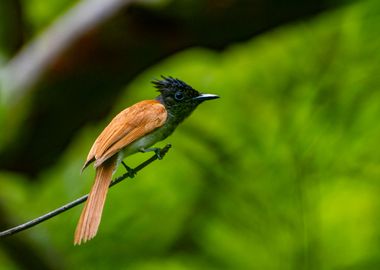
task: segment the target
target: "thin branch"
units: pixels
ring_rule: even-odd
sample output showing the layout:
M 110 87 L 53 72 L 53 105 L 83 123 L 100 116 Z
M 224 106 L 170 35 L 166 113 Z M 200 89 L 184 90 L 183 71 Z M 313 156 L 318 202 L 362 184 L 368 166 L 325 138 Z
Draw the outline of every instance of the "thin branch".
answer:
M 89 195 L 87 194 L 71 202 L 48 213 L 32 220 L 23 224 L 17 226 L 4 231 L 0 232 L 0 237 L 4 237 L 12 235 L 25 230 L 34 226 L 53 217 L 66 211 L 86 201 Z M 147 166 L 155 160 L 163 158 L 166 153 L 167 153 L 171 146 L 172 145 L 168 144 L 163 148 L 159 150 L 156 154 L 130 171 L 117 178 L 112 181 L 109 187 L 111 187 L 119 183 L 125 179 L 129 177 L 129 178 L 133 178 L 134 174 L 141 170 Z

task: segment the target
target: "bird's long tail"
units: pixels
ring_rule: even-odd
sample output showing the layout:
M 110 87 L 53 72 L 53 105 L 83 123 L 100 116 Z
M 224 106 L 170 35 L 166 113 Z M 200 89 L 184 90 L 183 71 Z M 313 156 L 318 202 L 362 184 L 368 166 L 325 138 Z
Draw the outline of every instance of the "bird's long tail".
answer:
M 95 181 L 92 187 L 87 200 L 83 209 L 75 231 L 74 244 L 78 245 L 87 241 L 91 239 L 96 235 L 101 219 L 103 209 L 109 186 L 111 182 L 113 173 L 117 164 L 117 157 L 112 157 L 96 168 L 96 172 Z

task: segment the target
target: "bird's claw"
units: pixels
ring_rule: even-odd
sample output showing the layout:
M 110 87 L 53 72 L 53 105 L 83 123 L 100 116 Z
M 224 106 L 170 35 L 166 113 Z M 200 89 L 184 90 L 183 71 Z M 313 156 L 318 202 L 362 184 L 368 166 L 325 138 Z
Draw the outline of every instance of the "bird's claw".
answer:
M 126 170 L 130 178 L 134 178 L 134 177 L 136 174 L 135 170 L 131 168 L 124 163 L 124 161 L 121 162 L 124 167 Z

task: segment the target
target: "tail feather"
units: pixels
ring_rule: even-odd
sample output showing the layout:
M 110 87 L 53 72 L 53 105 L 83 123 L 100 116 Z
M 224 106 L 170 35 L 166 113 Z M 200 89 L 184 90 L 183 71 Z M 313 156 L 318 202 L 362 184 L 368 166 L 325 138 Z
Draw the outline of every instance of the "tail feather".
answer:
M 111 182 L 114 169 L 115 169 L 116 165 L 117 157 L 112 157 L 98 167 L 96 169 L 95 183 L 92 187 L 87 200 L 83 209 L 75 231 L 74 244 L 78 245 L 87 241 L 91 239 L 96 235 L 101 219 L 103 209 L 109 186 Z

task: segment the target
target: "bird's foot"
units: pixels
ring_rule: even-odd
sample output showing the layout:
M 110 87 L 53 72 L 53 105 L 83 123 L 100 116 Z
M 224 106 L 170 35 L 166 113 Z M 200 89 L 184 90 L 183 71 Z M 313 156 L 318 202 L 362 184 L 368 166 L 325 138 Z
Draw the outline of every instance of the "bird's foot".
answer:
M 134 178 L 134 177 L 136 174 L 135 170 L 126 165 L 124 161 L 121 162 L 124 167 L 126 170 L 130 178 Z
M 153 152 L 151 151 L 155 152 L 156 155 L 159 160 L 160 160 L 164 157 L 161 154 L 162 149 L 160 148 L 142 148 L 141 147 L 140 152 L 144 153 L 151 152 Z

